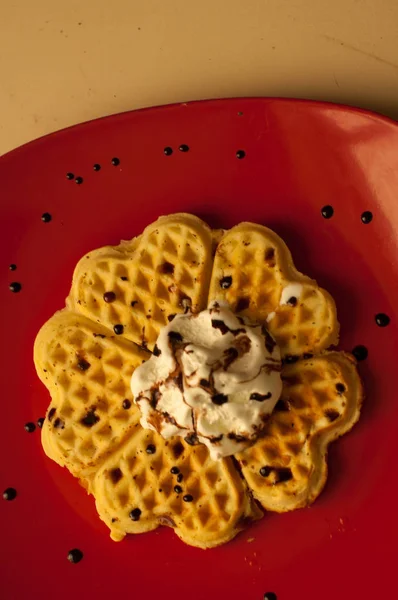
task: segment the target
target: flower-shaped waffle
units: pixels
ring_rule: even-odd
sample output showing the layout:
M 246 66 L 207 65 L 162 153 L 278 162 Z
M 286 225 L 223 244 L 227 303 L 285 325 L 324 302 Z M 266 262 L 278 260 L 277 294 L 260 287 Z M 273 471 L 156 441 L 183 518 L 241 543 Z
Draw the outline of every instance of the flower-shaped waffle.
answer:
M 36 338 L 34 354 L 36 370 L 53 397 L 41 432 L 45 454 L 74 474 L 94 497 L 100 518 L 109 526 L 113 540 L 120 540 L 128 533 L 141 533 L 163 525 L 173 527 L 181 539 L 194 546 L 212 547 L 230 540 L 248 523 L 263 515 L 253 497 L 266 509 L 282 512 L 310 504 L 320 492 L 327 477 L 327 444 L 349 430 L 358 419 L 363 393 L 354 359 L 349 355 L 325 350 L 339 338 L 334 300 L 312 280 L 296 272 L 288 248 L 274 232 L 258 225 L 244 223 L 223 234 L 212 230 L 193 215 L 178 214 L 160 218 L 132 241 L 90 252 L 77 264 L 67 305 L 45 324 Z M 139 425 L 140 413 L 131 396 L 130 381 L 134 369 L 149 357 L 161 328 L 178 312 L 203 310 L 210 301 L 225 299 L 235 311 L 267 326 L 279 344 L 285 363 L 282 371 L 283 393 L 260 438 L 253 446 L 236 456 L 213 461 L 204 445 L 192 446 L 180 438 L 165 439 Z M 299 298 L 290 294 L 300 289 Z

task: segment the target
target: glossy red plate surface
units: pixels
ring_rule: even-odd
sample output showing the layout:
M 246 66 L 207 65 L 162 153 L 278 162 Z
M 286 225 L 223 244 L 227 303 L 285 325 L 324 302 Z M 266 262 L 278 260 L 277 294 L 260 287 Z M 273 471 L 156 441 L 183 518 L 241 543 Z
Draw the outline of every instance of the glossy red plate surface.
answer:
M 0 490 L 13 486 L 19 494 L 13 502 L 1 501 L 1 596 L 8 600 L 32 597 L 44 599 L 98 598 L 262 600 L 265 592 L 273 592 L 279 600 L 316 600 L 393 598 L 396 579 L 396 538 L 398 530 L 396 459 L 398 453 L 397 336 L 398 264 L 398 125 L 373 114 L 327 104 L 271 99 L 251 99 L 193 103 L 128 113 L 84 124 L 35 141 L 0 158 L 1 395 L 2 413 Z M 359 365 L 368 394 L 362 417 L 355 429 L 330 449 L 330 475 L 325 491 L 311 508 L 282 515 L 270 514 L 225 546 L 207 552 L 186 546 L 169 530 L 159 530 L 114 544 L 96 514 L 93 501 L 69 474 L 45 457 L 40 445 L 40 429 L 28 434 L 23 425 L 44 415 L 50 395 L 36 377 L 32 359 L 33 340 L 41 324 L 64 304 L 75 263 L 88 250 L 135 236 L 160 215 L 177 211 L 194 212 L 214 226 L 229 227 L 245 219 L 269 225 L 282 235 L 292 251 L 297 267 L 318 280 L 336 298 L 342 330 L 341 348 L 348 350 L 361 343 L 368 348 L 369 357 Z M 70 564 L 66 557 L 70 548 L 80 548 L 85 556 L 79 564 Z M 376 313 L 386 313 L 392 321 L 382 328 L 375 322 Z M 325 220 L 320 211 L 326 204 L 335 208 L 333 217 Z M 8 285 L 15 280 L 23 285 L 20 293 L 11 293 Z M 371 211 L 374 219 L 365 225 L 360 218 L 364 211 Z M 84 179 L 80 185 L 66 178 L 67 171 Z M 46 211 L 53 217 L 47 224 L 40 219 Z M 178 149 L 183 143 L 190 147 L 186 153 Z M 164 153 L 165 146 L 173 149 L 171 156 Z M 246 152 L 244 158 L 236 158 L 239 150 Z

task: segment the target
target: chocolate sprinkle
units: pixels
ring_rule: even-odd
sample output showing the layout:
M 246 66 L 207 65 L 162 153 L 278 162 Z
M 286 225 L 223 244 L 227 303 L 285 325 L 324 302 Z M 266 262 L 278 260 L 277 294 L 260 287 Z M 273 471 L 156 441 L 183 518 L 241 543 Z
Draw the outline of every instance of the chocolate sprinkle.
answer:
M 65 425 L 64 421 L 62 419 L 58 418 L 56 418 L 54 422 L 53 427 L 59 429 L 64 429 Z
M 297 298 L 293 296 L 292 297 L 288 299 L 287 304 L 293 307 L 295 307 L 297 304 Z
M 106 303 L 111 303 L 115 301 L 116 299 L 116 294 L 112 291 L 108 291 L 103 294 L 103 298 Z
M 164 149 L 164 153 L 166 156 L 170 156 L 173 152 L 172 148 L 170 147 L 165 147 Z
M 321 209 L 321 213 L 322 215 L 325 219 L 329 219 L 333 216 L 334 212 L 333 206 L 327 205 Z
M 185 501 L 183 502 L 192 502 L 193 498 L 194 497 L 190 495 L 192 494 L 187 494 L 181 498 Z
M 182 342 L 183 340 L 183 338 L 181 334 L 177 332 L 173 331 L 170 331 L 168 334 L 169 339 L 172 343 L 177 342 Z
M 262 477 L 268 477 L 272 471 L 273 469 L 274 468 L 267 466 L 263 466 L 265 467 L 261 467 L 259 472 Z
M 177 476 L 177 482 L 180 483 L 183 481 L 183 474 L 181 473 L 180 472 Z
M 197 445 L 199 442 L 197 435 L 194 433 L 190 433 L 184 438 L 186 442 L 187 443 L 192 446 L 195 445 Z
M 77 364 L 78 368 L 82 371 L 85 371 L 89 369 L 91 365 L 90 364 L 87 360 L 83 359 L 80 359 Z
M 54 407 L 50 409 L 48 416 L 49 421 L 51 422 L 52 419 L 56 411 L 56 408 Z
M 263 395 L 259 393 L 252 393 L 250 396 L 250 400 L 253 400 L 261 402 L 266 400 L 270 399 L 272 395 L 271 392 L 266 393 L 268 394 Z
M 352 350 L 352 354 L 353 354 L 357 361 L 361 361 L 365 360 L 368 356 L 368 349 L 363 345 L 358 345 Z
M 52 219 L 52 217 L 50 213 L 46 212 L 42 214 L 41 219 L 44 223 L 47 223 L 51 221 Z
M 339 395 L 343 394 L 346 390 L 346 389 L 345 385 L 341 383 L 337 383 L 335 387 Z
M 112 157 L 111 164 L 114 166 L 118 166 L 120 163 L 120 159 L 116 157 L 114 157 L 113 159 Z
M 17 293 L 21 291 L 22 287 L 21 283 L 17 282 L 11 282 L 9 286 L 10 291 L 14 293 Z
M 130 519 L 134 521 L 138 521 L 139 520 L 141 515 L 141 510 L 138 508 L 134 508 L 129 514 Z
M 3 499 L 7 501 L 11 501 L 15 499 L 17 495 L 17 492 L 15 488 L 9 487 L 3 491 Z
M 46 418 L 42 417 L 37 420 L 37 426 L 41 429 L 43 426 L 45 419 Z
M 390 321 L 390 317 L 387 315 L 383 313 L 378 313 L 375 317 L 376 324 L 380 327 L 385 327 L 389 325 Z
M 213 403 L 217 405 L 221 405 L 227 402 L 228 402 L 228 396 L 224 394 L 221 393 L 213 395 L 211 399 Z
M 73 549 L 71 550 L 70 550 L 67 556 L 68 561 L 74 564 L 75 564 L 79 562 L 83 559 L 83 553 L 81 550 L 77 549 Z
M 10 264 L 9 266 L 9 270 L 11 271 L 15 271 L 17 269 L 17 265 L 15 264 Z
M 232 277 L 230 276 L 224 276 L 220 281 L 220 287 L 223 289 L 228 289 L 232 284 Z
M 100 419 L 100 418 L 95 412 L 95 408 L 91 408 L 87 413 L 81 420 L 80 423 L 85 426 L 87 427 L 91 427 L 97 423 Z
M 183 490 L 181 486 L 179 485 L 175 485 L 174 487 L 174 491 L 178 494 L 182 493 Z
M 130 408 L 131 406 L 131 401 L 128 399 L 124 399 L 122 405 L 123 409 L 127 409 L 126 410 Z
M 124 331 L 124 326 L 121 324 L 118 324 L 114 325 L 113 329 L 116 335 L 122 335 Z
M 36 425 L 32 422 L 27 422 L 24 426 L 25 431 L 28 431 L 26 432 L 31 433 L 35 431 L 36 427 Z
M 148 444 L 148 446 L 146 448 L 146 453 L 149 454 L 154 454 L 156 452 L 156 448 L 154 444 Z
M 171 474 L 179 474 L 180 472 L 179 468 L 177 466 L 173 466 L 170 470 Z

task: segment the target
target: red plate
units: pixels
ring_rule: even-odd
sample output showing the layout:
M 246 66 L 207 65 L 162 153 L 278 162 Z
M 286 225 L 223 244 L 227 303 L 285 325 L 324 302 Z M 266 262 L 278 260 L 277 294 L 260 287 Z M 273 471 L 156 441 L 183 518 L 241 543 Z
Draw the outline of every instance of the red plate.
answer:
M 3 157 L 0 162 L 1 226 L 0 230 L 2 343 L 1 398 L 3 406 L 0 489 L 14 487 L 18 494 L 14 501 L 1 501 L 1 589 L 6 600 L 32 597 L 65 599 L 78 598 L 202 599 L 261 600 L 266 592 L 273 592 L 279 600 L 316 600 L 392 598 L 395 582 L 395 538 L 398 532 L 396 460 L 398 453 L 397 357 L 398 241 L 398 128 L 395 123 L 366 112 L 325 104 L 273 99 L 244 99 L 186 104 L 128 113 L 84 124 L 35 141 Z M 93 501 L 69 474 L 44 456 L 40 442 L 40 430 L 27 434 L 23 425 L 44 415 L 50 396 L 36 376 L 32 359 L 33 340 L 41 324 L 65 303 L 74 265 L 87 250 L 135 236 L 160 215 L 177 211 L 193 212 L 215 226 L 229 227 L 245 219 L 269 225 L 287 241 L 299 269 L 316 278 L 336 298 L 342 329 L 341 348 L 350 350 L 361 343 L 370 353 L 360 366 L 368 396 L 359 425 L 331 448 L 329 481 L 323 494 L 311 508 L 282 515 L 270 514 L 228 544 L 208 552 L 186 546 L 169 530 L 159 530 L 114 544 L 96 514 Z M 85 556 L 79 564 L 68 563 L 67 554 L 71 548 L 80 548 Z M 384 313 L 392 319 L 388 327 L 377 326 L 375 315 Z M 329 204 L 335 210 L 331 219 L 323 218 L 321 209 Z M 10 282 L 22 283 L 20 293 L 9 292 Z M 42 222 L 42 213 L 51 213 L 52 221 Z M 77 178 L 67 180 L 68 171 Z

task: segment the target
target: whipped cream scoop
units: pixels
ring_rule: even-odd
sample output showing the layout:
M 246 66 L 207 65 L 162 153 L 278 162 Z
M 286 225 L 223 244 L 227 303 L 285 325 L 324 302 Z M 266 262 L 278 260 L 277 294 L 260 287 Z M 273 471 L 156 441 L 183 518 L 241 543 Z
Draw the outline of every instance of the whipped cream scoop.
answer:
M 155 430 L 165 438 L 181 436 L 190 444 L 203 443 L 208 447 L 211 457 L 216 459 L 236 453 L 255 441 L 279 398 L 282 390 L 280 350 L 264 326 L 252 324 L 246 319 L 236 315 L 225 305 L 215 302 L 208 309 L 196 314 L 189 313 L 176 315 L 172 322 L 161 330 L 151 358 L 136 369 L 132 376 L 131 387 L 134 398 L 141 411 L 141 425 L 145 428 Z

